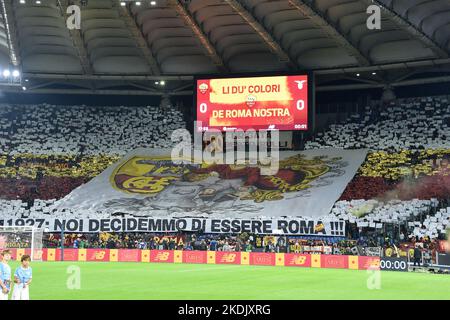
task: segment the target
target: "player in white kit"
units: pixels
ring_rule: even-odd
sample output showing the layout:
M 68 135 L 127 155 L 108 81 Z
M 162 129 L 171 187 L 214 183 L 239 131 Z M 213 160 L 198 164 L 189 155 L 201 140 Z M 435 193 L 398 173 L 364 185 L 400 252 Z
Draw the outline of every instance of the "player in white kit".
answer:
M 11 269 L 9 265 L 8 264 L 11 258 L 11 252 L 8 250 L 3 250 L 0 254 L 0 300 L 8 300 L 8 296 L 11 289 Z
M 30 266 L 31 259 L 29 255 L 23 255 L 21 258 L 21 265 L 15 270 L 14 277 L 14 283 L 15 283 L 13 292 L 12 296 L 12 300 L 29 300 L 29 286 L 32 280 L 32 269 Z

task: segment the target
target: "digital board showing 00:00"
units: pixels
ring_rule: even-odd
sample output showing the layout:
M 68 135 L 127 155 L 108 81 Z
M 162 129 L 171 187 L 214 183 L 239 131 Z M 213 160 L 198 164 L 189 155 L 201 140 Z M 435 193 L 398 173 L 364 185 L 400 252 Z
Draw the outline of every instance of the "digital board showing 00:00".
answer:
M 380 259 L 380 270 L 399 271 L 408 271 L 408 263 L 406 259 L 398 258 L 394 258 L 384 257 Z
M 308 75 L 294 75 L 290 76 L 277 76 L 255 77 L 200 79 L 196 79 L 197 131 L 207 131 L 213 129 L 224 131 L 229 131 L 238 129 L 273 130 L 308 130 L 308 96 L 310 80 Z

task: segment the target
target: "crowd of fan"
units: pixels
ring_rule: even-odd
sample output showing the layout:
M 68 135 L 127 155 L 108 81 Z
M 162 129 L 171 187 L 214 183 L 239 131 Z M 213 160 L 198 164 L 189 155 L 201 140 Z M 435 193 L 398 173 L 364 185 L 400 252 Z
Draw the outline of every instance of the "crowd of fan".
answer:
M 104 107 L 50 105 L 46 104 L 36 105 L 0 105 L 0 154 L 15 154 L 28 153 L 35 154 L 96 155 L 103 154 L 122 155 L 136 148 L 143 147 L 165 148 L 171 144 L 170 135 L 173 130 L 186 127 L 182 113 L 174 108 L 109 106 Z M 376 108 L 368 105 L 363 114 L 354 114 L 343 124 L 333 124 L 328 130 L 317 134 L 313 140 L 306 143 L 305 149 L 332 147 L 348 149 L 365 148 L 377 151 L 384 150 L 396 151 L 450 148 L 450 103 L 446 97 L 427 97 L 410 99 L 393 102 L 389 106 Z
M 350 226 L 354 226 L 354 230 L 373 230 L 380 234 L 386 233 L 385 226 L 394 226 L 404 228 L 407 240 L 413 237 L 436 239 L 443 239 L 447 228 L 450 226 L 450 204 L 448 207 L 436 199 L 426 200 L 415 199 L 410 201 L 391 200 L 386 202 L 372 199 L 368 200 L 337 201 L 327 218 L 343 220 Z M 24 224 L 27 218 L 36 219 L 50 219 L 55 216 L 61 219 L 78 218 L 109 218 L 110 214 L 106 212 L 98 212 L 94 214 L 89 211 L 83 212 L 67 209 L 55 208 L 54 201 L 36 200 L 31 208 L 28 204 L 19 200 L 12 201 L 0 200 L 0 212 L 7 213 L 2 215 L 6 219 L 23 219 Z M 353 239 L 359 239 L 359 233 L 347 235 Z M 391 238 L 398 239 L 400 235 L 398 232 Z
M 326 130 L 317 134 L 312 140 L 306 143 L 305 149 L 336 148 L 351 149 L 366 148 L 371 150 L 366 161 L 360 169 L 356 177 L 350 182 L 341 198 L 332 209 L 332 214 L 362 230 L 373 230 L 378 234 L 377 239 L 381 239 L 387 225 L 396 225 L 406 230 L 397 237 L 399 240 L 426 239 L 445 239 L 445 230 L 449 227 L 450 211 L 450 103 L 447 97 L 435 97 L 415 98 L 395 101 L 386 106 L 367 106 L 362 114 L 354 114 L 342 124 L 333 124 Z
M 171 234 L 131 233 L 119 233 L 115 234 L 107 233 L 93 233 L 91 234 L 69 234 L 64 236 L 64 246 L 67 248 L 94 248 L 117 249 L 139 249 L 162 250 L 236 251 L 280 252 L 296 252 L 303 253 L 305 248 L 327 246 L 337 248 L 345 248 L 355 244 L 355 241 L 344 240 L 344 238 L 330 238 L 322 237 L 309 239 L 307 238 L 295 237 L 250 235 L 246 234 L 234 235 L 192 234 Z M 61 237 L 57 234 L 48 234 L 44 242 L 45 246 L 50 247 L 61 247 Z M 349 250 L 346 254 L 351 254 Z
M 0 154 L 16 154 L 29 153 L 38 155 L 42 154 L 89 155 L 109 154 L 114 155 L 123 155 L 132 150 L 140 147 L 151 148 L 168 148 L 171 144 L 171 134 L 174 129 L 186 128 L 182 113 L 174 108 L 144 107 L 135 107 L 113 106 L 104 107 L 76 106 L 68 106 L 44 104 L 40 105 L 0 105 Z
M 91 248 L 100 249 L 129 249 L 152 250 L 182 250 L 242 252 L 291 253 L 315 254 L 354 255 L 377 256 L 407 256 L 412 247 L 420 246 L 423 252 L 432 256 L 439 250 L 439 244 L 437 240 L 426 237 L 414 237 L 408 241 L 395 239 L 392 234 L 370 233 L 360 233 L 357 239 L 336 238 L 271 236 L 240 234 L 242 235 L 184 234 L 180 233 L 171 235 L 159 234 L 128 233 L 110 234 L 102 233 L 98 234 L 69 234 L 64 237 L 64 248 L 83 249 Z M 50 248 L 59 248 L 61 244 L 59 235 L 50 233 L 44 241 L 44 246 Z
M 182 113 L 175 108 L 110 106 L 106 107 L 47 105 L 13 105 L 0 105 L 0 195 L 2 199 L 14 200 L 18 199 L 26 201 L 28 206 L 32 206 L 34 200 L 49 200 L 62 198 L 76 188 L 101 172 L 128 152 L 137 148 L 168 148 L 172 145 L 171 134 L 173 130 L 186 127 Z M 37 202 L 36 211 L 40 211 L 40 204 Z
M 313 149 L 331 147 L 347 149 L 354 149 L 365 148 L 377 151 L 383 150 L 388 151 L 434 149 L 443 148 L 450 149 L 450 104 L 447 97 L 428 97 L 424 98 L 415 98 L 392 102 L 388 107 L 382 106 L 376 108 L 372 106 L 366 106 L 364 114 L 354 114 L 343 124 L 332 124 L 328 130 L 316 135 L 315 139 L 306 143 L 305 149 Z
M 448 191 L 448 175 L 433 176 L 434 188 L 424 182 L 424 191 L 418 192 L 424 196 L 407 201 L 372 199 L 393 190 L 392 183 L 385 179 L 403 179 L 405 167 L 412 167 L 417 176 L 433 174 L 433 165 L 423 163 L 423 153 L 427 148 L 450 150 L 450 104 L 446 97 L 429 97 L 396 102 L 383 109 L 367 107 L 364 114 L 352 116 L 345 124 L 333 125 L 326 131 L 317 135 L 315 139 L 306 143 L 306 149 L 332 147 L 348 149 L 367 148 L 377 151 L 389 151 L 384 154 L 376 153 L 370 165 L 361 168 L 360 172 L 344 193 L 343 200 L 336 203 L 330 215 L 364 230 L 375 230 L 381 235 L 386 224 L 405 227 L 404 238 L 414 238 L 441 239 L 449 222 L 450 204 L 445 202 Z M 185 127 L 182 113 L 171 108 L 165 110 L 154 107 L 139 108 L 121 107 L 56 106 L 45 104 L 40 106 L 22 105 L 5 105 L 0 107 L 0 151 L 18 163 L 13 157 L 20 154 L 48 155 L 63 154 L 74 157 L 70 161 L 77 161 L 81 156 L 98 155 L 120 156 L 138 147 L 166 148 L 171 144 L 170 137 L 171 130 Z M 12 176 L 4 188 L 0 184 L 0 194 L 7 194 L 7 200 L 0 200 L 0 211 L 4 217 L 13 218 L 68 218 L 108 218 L 109 212 L 85 212 L 56 208 L 55 201 L 86 181 L 87 177 L 64 178 L 64 168 L 56 177 L 62 180 L 57 184 L 47 176 L 38 175 L 33 182 L 23 185 Z M 127 239 L 117 239 L 108 245 L 119 247 L 136 247 L 140 241 L 130 234 Z M 444 190 L 439 200 L 429 198 L 428 190 Z M 106 246 L 104 241 L 89 240 L 85 245 Z M 448 153 L 437 152 L 430 157 L 448 159 Z M 231 238 L 217 246 L 225 246 L 226 241 L 230 247 L 237 245 Z M 388 162 L 382 169 L 371 164 Z M 359 181 L 370 176 L 370 183 Z M 394 159 L 391 152 L 400 152 Z M 247 243 L 240 243 L 239 248 L 246 247 Z M 57 161 L 51 158 L 43 161 Z M 29 197 L 34 191 L 36 196 Z M 144 241 L 149 248 L 150 242 Z M 405 149 L 413 153 L 408 155 Z
M 391 153 L 383 152 L 375 152 L 369 153 L 366 160 L 359 169 L 357 174 L 347 186 L 340 199 L 345 200 L 363 199 L 367 200 L 374 199 L 393 199 L 404 200 L 421 199 L 425 200 L 435 198 L 442 202 L 450 200 L 450 149 L 427 149 L 420 151 L 416 151 L 404 150 L 400 152 Z
M 393 200 L 386 202 L 375 200 L 364 200 L 338 201 L 333 208 L 332 212 L 336 217 L 356 226 L 358 228 L 377 230 L 381 234 L 385 232 L 385 225 L 392 225 L 405 228 L 409 238 L 417 237 L 420 238 L 427 237 L 431 239 L 441 239 L 445 238 L 446 230 L 450 225 L 450 207 L 444 207 L 437 199 L 425 200 L 414 199 L 410 201 L 405 201 Z M 356 234 L 353 238 L 359 238 Z
M 65 219 L 70 218 L 74 219 L 81 218 L 94 218 L 98 219 L 105 218 L 109 218 L 110 214 L 106 212 L 100 211 L 93 212 L 88 210 L 85 211 L 81 210 L 76 210 L 68 208 L 59 208 L 56 204 L 55 199 L 43 200 L 36 199 L 31 203 L 20 200 L 0 200 L 0 219 L 49 219 L 57 217 L 61 219 Z
M 197 250 L 232 251 L 242 251 L 240 250 L 247 247 L 242 244 L 250 244 L 249 240 L 243 240 L 236 236 L 207 237 L 206 235 L 184 234 L 162 234 L 140 233 L 93 233 L 89 234 L 69 234 L 64 236 L 64 246 L 70 248 L 94 248 L 117 249 L 140 249 L 163 250 Z M 43 244 L 48 247 L 57 247 L 61 246 L 61 237 L 57 234 L 48 234 Z

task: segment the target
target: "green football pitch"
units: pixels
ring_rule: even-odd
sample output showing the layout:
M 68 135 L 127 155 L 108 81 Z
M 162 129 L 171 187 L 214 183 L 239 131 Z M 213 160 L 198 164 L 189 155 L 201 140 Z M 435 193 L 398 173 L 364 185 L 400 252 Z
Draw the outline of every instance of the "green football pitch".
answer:
M 299 268 L 295 267 L 275 267 L 228 265 L 180 264 L 119 263 L 75 262 L 32 262 L 34 282 L 30 285 L 30 295 L 32 300 L 45 299 L 62 299 L 66 300 L 79 299 L 97 300 L 106 299 L 168 299 L 172 300 L 199 299 L 253 299 L 257 300 L 270 299 L 421 299 L 450 299 L 450 276 L 437 274 L 394 272 L 380 272 L 380 289 L 369 289 L 368 284 L 377 277 L 365 271 L 352 270 Z M 11 262 L 13 270 L 19 263 Z

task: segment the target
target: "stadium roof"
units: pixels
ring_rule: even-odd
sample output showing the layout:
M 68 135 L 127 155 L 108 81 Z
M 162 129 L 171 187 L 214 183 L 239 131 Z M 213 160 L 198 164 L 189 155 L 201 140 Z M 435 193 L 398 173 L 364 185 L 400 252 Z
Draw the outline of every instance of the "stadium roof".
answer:
M 351 80 L 346 86 L 350 88 L 381 87 L 427 81 L 449 81 L 450 61 L 450 0 L 170 0 L 134 1 L 102 0 L 87 0 L 87 5 L 81 6 L 81 30 L 69 30 L 66 25 L 68 5 L 81 1 L 59 0 L 1 0 L 0 43 L 0 64 L 2 68 L 19 68 L 28 81 L 28 91 L 55 93 L 62 91 L 108 93 L 112 90 L 138 94 L 163 94 L 169 87 L 163 88 L 153 80 L 170 80 L 170 94 L 185 94 L 191 91 L 188 84 L 194 74 L 219 74 L 258 72 L 280 72 L 300 70 L 313 70 L 319 77 L 319 90 L 334 89 L 334 81 L 341 79 Z M 367 27 L 368 7 L 375 4 L 381 8 L 381 30 L 371 30 Z

